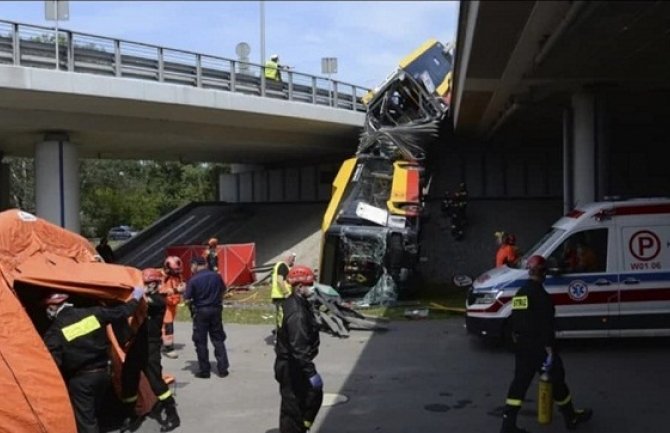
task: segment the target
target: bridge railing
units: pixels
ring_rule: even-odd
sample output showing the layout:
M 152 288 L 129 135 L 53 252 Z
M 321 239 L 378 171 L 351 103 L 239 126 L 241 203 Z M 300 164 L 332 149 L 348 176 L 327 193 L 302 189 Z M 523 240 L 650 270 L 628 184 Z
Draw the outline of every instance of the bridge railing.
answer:
M 369 89 L 344 82 L 285 69 L 281 70 L 282 81 L 267 80 L 264 75 L 265 69 L 264 65 L 242 62 L 231 59 L 125 40 L 117 39 L 60 29 L 58 33 L 58 65 L 56 65 L 56 31 L 52 28 L 0 20 L 0 63 L 73 72 L 139 79 L 206 88 L 333 107 L 341 110 L 366 111 L 361 99 Z

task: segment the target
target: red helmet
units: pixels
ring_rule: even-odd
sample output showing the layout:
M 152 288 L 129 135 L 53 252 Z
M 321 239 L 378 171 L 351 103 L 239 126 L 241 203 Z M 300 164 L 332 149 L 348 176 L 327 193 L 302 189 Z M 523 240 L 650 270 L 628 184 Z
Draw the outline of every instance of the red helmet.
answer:
M 526 269 L 528 269 L 529 273 L 538 272 L 544 272 L 546 269 L 546 259 L 539 255 L 533 255 L 527 260 L 526 265 Z
M 64 293 L 53 293 L 49 295 L 43 301 L 44 305 L 59 305 L 64 302 L 69 298 L 69 295 Z
M 218 239 L 213 237 L 214 238 L 210 238 L 207 243 L 209 247 L 214 247 L 218 245 Z
M 504 240 L 505 243 L 511 245 L 515 245 L 516 243 L 516 237 L 514 234 L 510 233 L 505 235 Z
M 168 256 L 164 262 L 164 269 L 168 272 L 172 274 L 178 274 L 182 273 L 182 262 L 180 258 L 176 256 Z
M 147 268 L 142 271 L 143 282 L 145 283 L 156 282 L 161 282 L 163 278 L 163 274 L 162 273 L 159 269 L 153 268 Z
M 298 265 L 292 267 L 289 272 L 287 276 L 287 281 L 292 285 L 299 283 L 303 285 L 310 285 L 314 283 L 315 277 L 312 269 L 306 266 Z

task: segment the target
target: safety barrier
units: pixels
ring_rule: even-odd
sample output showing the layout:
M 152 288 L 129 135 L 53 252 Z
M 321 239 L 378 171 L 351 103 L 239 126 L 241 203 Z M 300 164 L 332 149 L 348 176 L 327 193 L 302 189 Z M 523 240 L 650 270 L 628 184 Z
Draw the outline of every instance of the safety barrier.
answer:
M 58 61 L 56 54 L 56 30 L 52 28 L 0 20 L 0 64 L 53 69 L 63 71 L 156 81 L 246 94 L 364 112 L 366 109 L 361 99 L 369 89 L 322 77 L 302 73 L 287 69 L 281 69 L 282 81 L 266 80 L 264 65 L 251 63 L 176 49 L 58 29 Z

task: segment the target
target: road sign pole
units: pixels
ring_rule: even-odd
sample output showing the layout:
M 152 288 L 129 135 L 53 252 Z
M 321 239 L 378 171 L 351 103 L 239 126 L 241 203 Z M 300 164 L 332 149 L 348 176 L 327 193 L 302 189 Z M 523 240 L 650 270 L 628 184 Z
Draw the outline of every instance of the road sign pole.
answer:
M 55 8 L 55 47 L 56 51 L 55 55 L 56 63 L 56 68 L 57 72 L 60 68 L 59 67 L 59 29 L 58 22 L 59 24 L 58 17 L 59 19 L 58 6 L 58 0 L 54 0 Z

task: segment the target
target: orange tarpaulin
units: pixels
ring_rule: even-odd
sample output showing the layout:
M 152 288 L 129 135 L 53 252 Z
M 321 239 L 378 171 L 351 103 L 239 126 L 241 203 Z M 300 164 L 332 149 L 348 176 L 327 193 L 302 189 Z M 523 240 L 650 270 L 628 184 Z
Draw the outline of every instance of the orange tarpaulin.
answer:
M 90 298 L 94 300 L 115 303 L 126 301 L 131 297 L 132 287 L 143 285 L 140 271 L 134 268 L 95 262 L 96 251 L 90 243 L 84 238 L 25 212 L 14 209 L 0 213 L 0 387 L 3 395 L 0 401 L 0 425 L 2 430 L 14 433 L 76 433 L 76 427 L 66 388 L 59 371 L 43 342 L 18 294 L 16 284 L 35 290 L 53 289 Z M 145 310 L 140 309 L 135 318 L 140 318 Z

